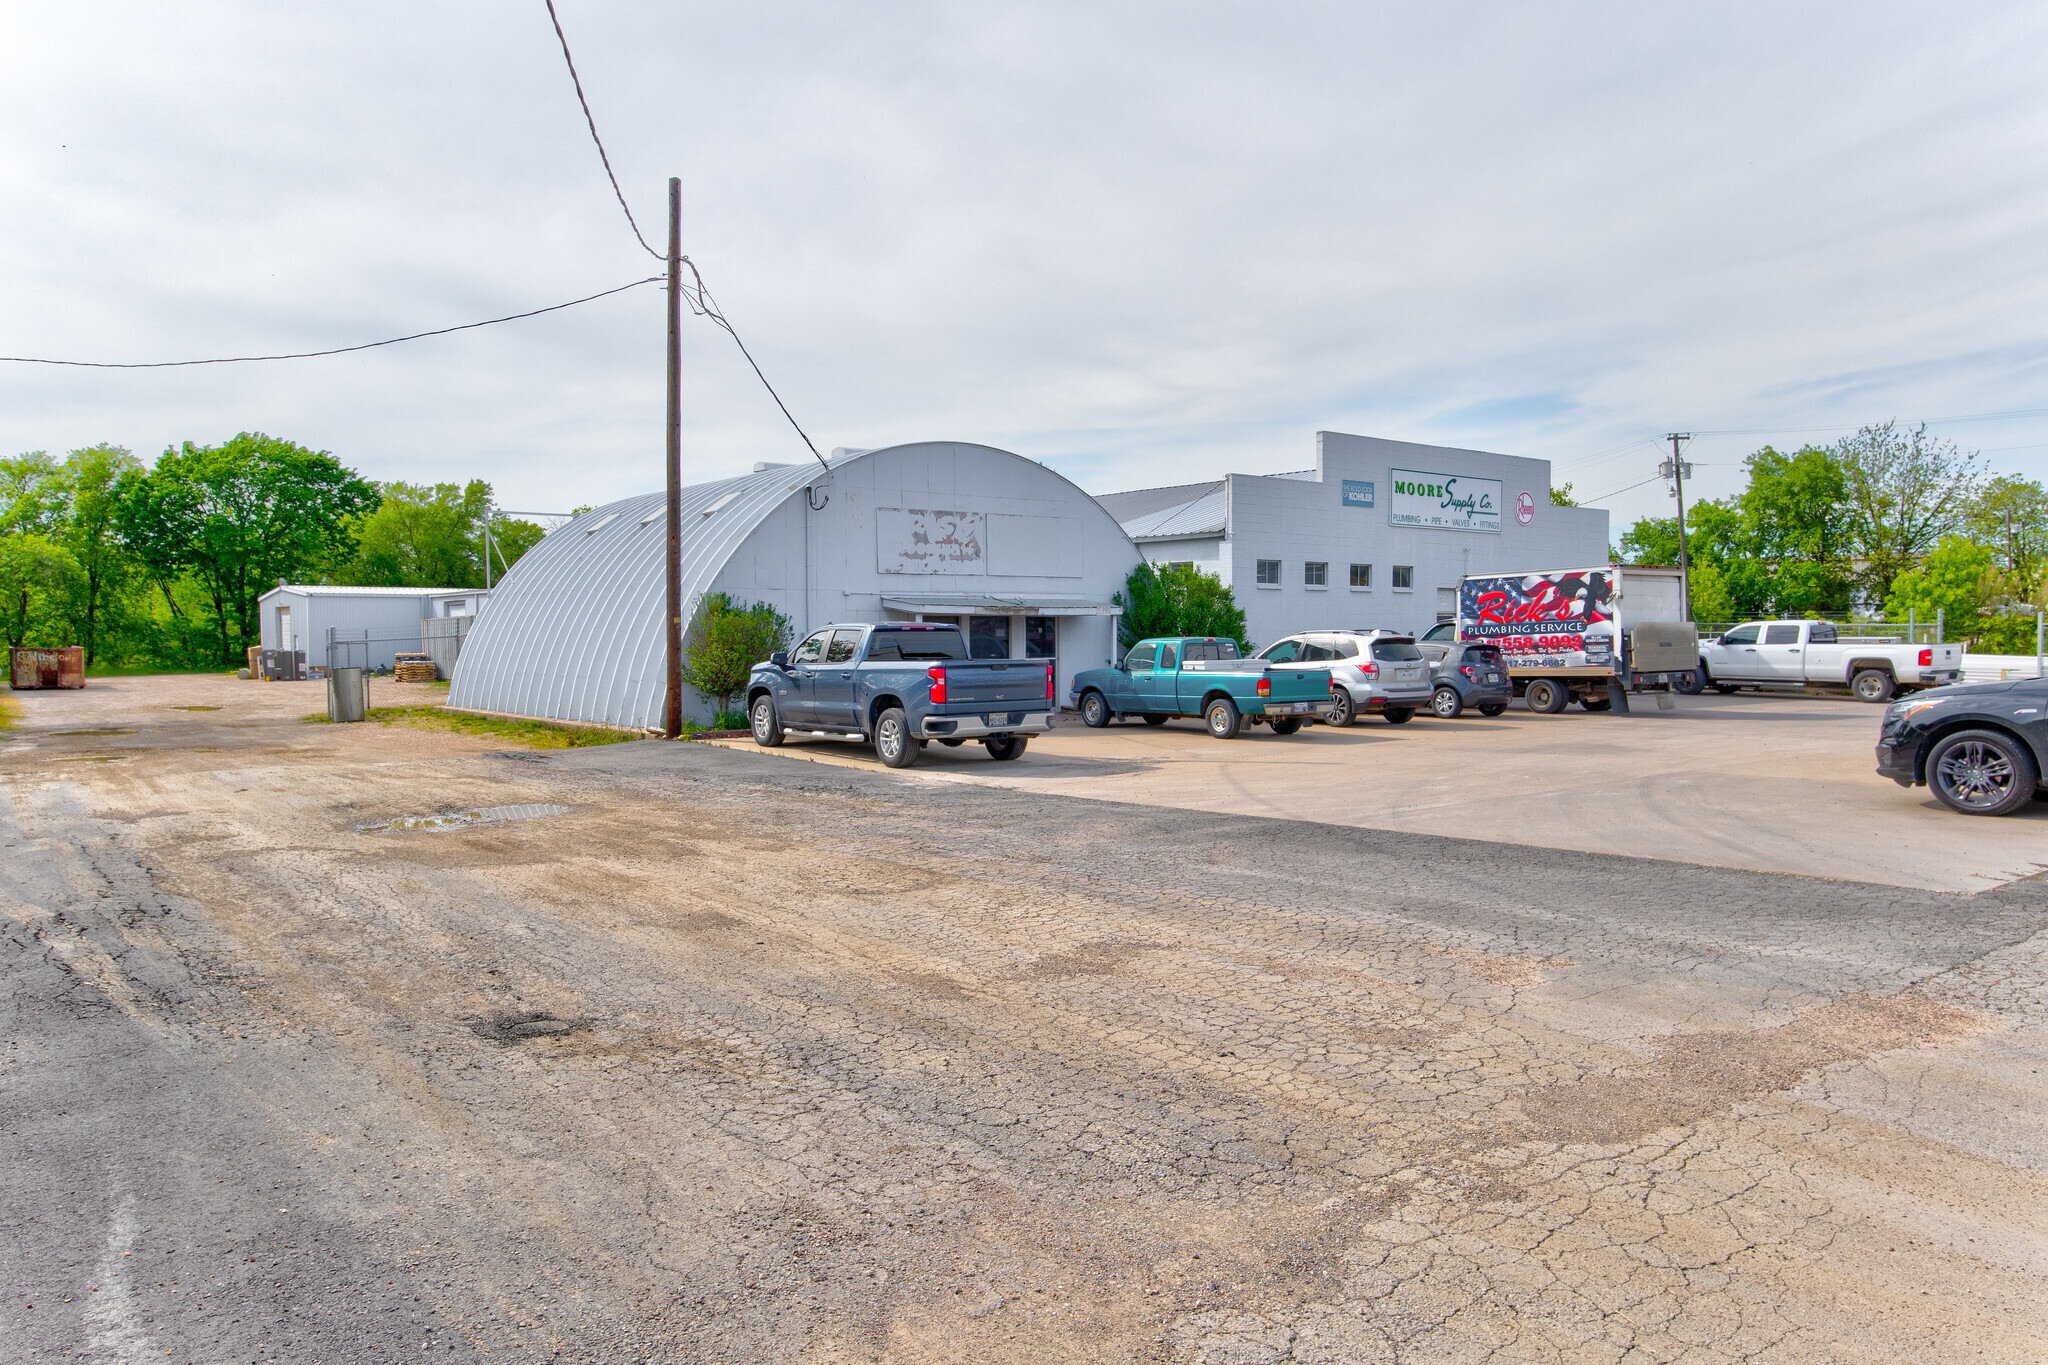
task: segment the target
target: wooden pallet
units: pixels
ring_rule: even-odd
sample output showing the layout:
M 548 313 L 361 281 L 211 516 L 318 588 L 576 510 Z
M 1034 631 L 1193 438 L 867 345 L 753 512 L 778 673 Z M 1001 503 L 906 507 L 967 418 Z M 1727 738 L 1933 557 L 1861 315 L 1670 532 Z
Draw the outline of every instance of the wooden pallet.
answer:
M 395 666 L 396 681 L 413 683 L 438 681 L 439 676 L 438 666 L 432 662 L 408 661 L 399 661 Z

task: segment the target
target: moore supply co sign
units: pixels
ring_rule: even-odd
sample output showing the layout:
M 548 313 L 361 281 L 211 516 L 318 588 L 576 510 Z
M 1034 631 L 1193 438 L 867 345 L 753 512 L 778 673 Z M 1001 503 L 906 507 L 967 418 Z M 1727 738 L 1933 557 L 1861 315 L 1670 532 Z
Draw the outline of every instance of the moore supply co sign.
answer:
M 1391 525 L 1497 533 L 1502 530 L 1503 482 L 1433 472 L 1392 469 L 1390 475 L 1389 517 Z

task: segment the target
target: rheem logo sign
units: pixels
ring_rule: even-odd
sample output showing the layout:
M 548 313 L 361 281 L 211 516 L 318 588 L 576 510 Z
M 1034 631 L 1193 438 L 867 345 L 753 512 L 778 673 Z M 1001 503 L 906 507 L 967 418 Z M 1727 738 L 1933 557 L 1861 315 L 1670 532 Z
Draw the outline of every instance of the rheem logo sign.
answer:
M 1503 488 L 1502 482 L 1433 472 L 1390 469 L 1389 517 L 1391 525 L 1497 533 L 1502 530 Z

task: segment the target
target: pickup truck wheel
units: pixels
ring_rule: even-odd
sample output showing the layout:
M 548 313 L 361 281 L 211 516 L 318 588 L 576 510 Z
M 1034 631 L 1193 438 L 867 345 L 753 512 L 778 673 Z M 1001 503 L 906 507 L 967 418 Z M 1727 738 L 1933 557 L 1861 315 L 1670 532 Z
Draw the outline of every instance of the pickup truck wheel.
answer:
M 2008 814 L 2033 799 L 2039 778 L 2038 768 L 2026 747 L 2005 734 L 1987 730 L 1968 730 L 1947 736 L 1936 745 L 1926 760 L 1926 776 L 1938 799 L 1950 808 L 1964 814 L 1996 816 Z
M 1871 703 L 1881 703 L 1889 701 L 1895 693 L 1894 679 L 1887 673 L 1878 669 L 1865 669 L 1856 673 L 1850 683 L 1851 693 L 1859 700 Z
M 1144 717 L 1144 721 L 1149 726 L 1155 727 L 1162 726 L 1167 723 L 1169 717 L 1161 714 L 1148 713 Z
M 1530 711 L 1542 714 L 1556 714 L 1562 712 L 1569 703 L 1571 694 L 1567 688 L 1552 680 L 1539 678 L 1528 683 L 1525 692 L 1525 698 Z
M 1464 706 L 1462 698 L 1456 688 L 1449 686 L 1441 686 L 1434 692 L 1431 708 L 1436 716 L 1443 719 L 1455 719 L 1462 713 Z
M 1347 688 L 1340 685 L 1332 688 L 1327 723 L 1334 727 L 1350 726 L 1356 718 L 1356 705 Z
M 1400 725 L 1409 722 L 1415 714 L 1415 709 L 1403 707 L 1398 708 L 1390 707 L 1383 712 L 1384 717 L 1390 725 Z
M 1504 713 L 1507 708 L 1505 703 L 1488 703 L 1479 705 L 1478 709 L 1483 717 L 1496 717 Z
M 1006 761 L 1015 759 L 1024 753 L 1028 741 L 1027 737 L 1012 735 L 1001 735 L 987 738 L 982 742 L 991 759 L 998 761 Z
M 1299 731 L 1302 727 L 1302 721 L 1296 717 L 1272 718 L 1269 723 L 1274 733 L 1280 735 L 1290 735 Z
M 772 698 L 764 694 L 756 700 L 750 712 L 750 726 L 754 740 L 759 747 L 779 747 L 783 741 L 783 730 Z
M 1218 697 L 1209 703 L 1204 712 L 1205 725 L 1212 736 L 1221 739 L 1229 739 L 1238 736 L 1241 724 L 1241 715 L 1234 703 L 1228 697 Z
M 1112 714 L 1103 695 L 1097 691 L 1090 690 L 1083 695 L 1080 704 L 1080 713 L 1085 725 L 1091 728 L 1103 728 L 1108 726 L 1112 718 Z
M 1703 692 L 1708 684 L 1705 673 L 1700 670 L 1675 673 L 1671 675 L 1671 685 L 1674 691 L 1684 695 L 1697 695 Z
M 877 720 L 874 735 L 874 744 L 878 754 L 886 766 L 893 768 L 907 768 L 917 761 L 923 746 L 922 741 L 912 735 L 904 711 L 899 708 L 890 708 L 883 711 Z

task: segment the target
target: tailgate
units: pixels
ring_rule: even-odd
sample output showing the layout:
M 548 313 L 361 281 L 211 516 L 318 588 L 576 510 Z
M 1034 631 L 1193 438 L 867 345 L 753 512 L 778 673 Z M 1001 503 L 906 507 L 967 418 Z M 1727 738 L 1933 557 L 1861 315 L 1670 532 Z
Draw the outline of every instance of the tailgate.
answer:
M 953 661 L 944 665 L 947 679 L 945 710 L 985 708 L 1000 705 L 1049 704 L 1048 681 L 1052 660 L 1032 659 L 1005 661 Z
M 1285 666 L 1268 669 L 1269 693 L 1263 700 L 1269 702 L 1298 701 L 1327 701 L 1332 683 L 1329 668 L 1325 666 L 1293 667 Z

